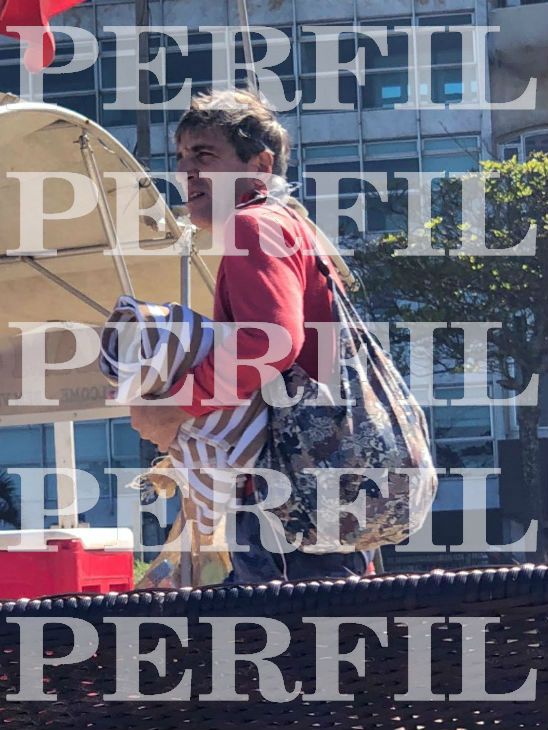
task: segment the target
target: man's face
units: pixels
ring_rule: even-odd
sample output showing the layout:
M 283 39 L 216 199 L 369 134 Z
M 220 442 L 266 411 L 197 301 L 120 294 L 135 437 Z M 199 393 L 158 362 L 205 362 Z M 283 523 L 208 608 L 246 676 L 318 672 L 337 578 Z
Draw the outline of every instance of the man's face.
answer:
M 254 187 L 253 178 L 244 178 L 236 182 L 234 196 L 227 187 L 228 183 L 217 185 L 216 190 L 220 191 L 215 202 L 215 212 L 212 203 L 213 181 L 204 175 L 218 172 L 247 173 L 260 170 L 264 172 L 260 155 L 255 155 L 247 162 L 243 162 L 238 156 L 234 147 L 217 127 L 209 129 L 186 131 L 181 134 L 177 144 L 177 171 L 187 173 L 187 205 L 192 223 L 200 228 L 211 230 L 214 214 L 225 219 L 241 196 Z M 186 181 L 182 178 L 181 182 L 184 188 Z

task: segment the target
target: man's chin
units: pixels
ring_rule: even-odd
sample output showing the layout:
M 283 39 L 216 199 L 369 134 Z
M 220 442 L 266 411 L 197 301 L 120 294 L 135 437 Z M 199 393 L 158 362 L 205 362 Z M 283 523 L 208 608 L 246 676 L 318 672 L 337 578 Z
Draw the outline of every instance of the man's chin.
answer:
M 187 207 L 189 211 L 190 220 L 192 224 L 201 229 L 211 229 L 212 223 L 211 211 L 203 209 L 201 211 L 199 206 L 195 206 L 187 203 Z

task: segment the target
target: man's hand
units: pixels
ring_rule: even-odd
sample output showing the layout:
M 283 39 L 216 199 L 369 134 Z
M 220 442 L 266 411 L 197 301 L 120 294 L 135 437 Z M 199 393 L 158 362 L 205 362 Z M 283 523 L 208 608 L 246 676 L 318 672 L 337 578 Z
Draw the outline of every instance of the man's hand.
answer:
M 152 405 L 148 406 L 130 406 L 131 426 L 140 433 L 141 437 L 156 444 L 161 452 L 166 452 L 175 439 L 180 425 L 192 417 L 176 406 L 161 406 Z

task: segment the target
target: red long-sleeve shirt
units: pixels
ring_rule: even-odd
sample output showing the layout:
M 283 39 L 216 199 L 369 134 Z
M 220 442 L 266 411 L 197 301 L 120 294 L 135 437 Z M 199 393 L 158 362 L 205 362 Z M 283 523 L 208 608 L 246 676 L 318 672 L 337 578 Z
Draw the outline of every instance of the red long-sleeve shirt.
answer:
M 226 237 L 234 230 L 235 248 L 247 250 L 248 256 L 226 255 L 222 258 L 217 278 L 214 302 L 214 320 L 218 322 L 265 322 L 282 326 L 290 336 L 290 344 L 287 355 L 270 364 L 281 373 L 297 361 L 311 377 L 318 379 L 318 339 L 316 329 L 304 327 L 305 322 L 332 322 L 331 296 L 325 277 L 318 269 L 315 256 L 303 253 L 313 250 L 310 230 L 298 215 L 277 204 L 271 205 L 260 199 L 235 210 L 233 229 L 229 221 L 225 228 Z M 234 356 L 226 346 L 219 344 L 212 349 L 207 357 L 172 388 L 171 394 L 176 394 L 183 386 L 189 374 L 194 376 L 193 399 L 190 405 L 181 403 L 181 407 L 192 416 L 198 416 L 222 408 L 234 407 L 233 389 L 223 376 Z M 239 330 L 237 341 L 238 359 L 252 359 L 264 356 L 268 350 L 268 335 L 259 328 L 246 327 Z M 240 399 L 248 399 L 261 385 L 261 376 L 254 366 L 239 365 L 237 372 L 237 392 Z M 201 402 L 214 398 L 216 403 L 205 405 Z M 214 384 L 214 368 L 218 368 L 217 383 Z M 297 250 L 286 256 L 292 250 L 296 245 Z M 263 378 L 263 382 L 276 376 L 271 377 Z

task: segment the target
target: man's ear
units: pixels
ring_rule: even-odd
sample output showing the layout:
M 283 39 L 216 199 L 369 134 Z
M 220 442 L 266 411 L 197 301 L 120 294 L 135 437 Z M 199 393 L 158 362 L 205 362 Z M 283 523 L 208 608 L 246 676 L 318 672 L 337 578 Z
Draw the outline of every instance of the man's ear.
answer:
M 265 173 L 272 173 L 273 166 L 274 160 L 274 155 L 271 150 L 265 149 L 256 155 L 257 172 Z

